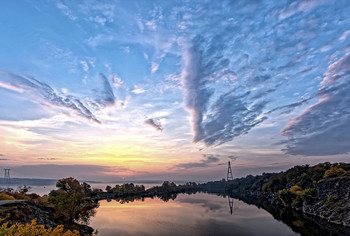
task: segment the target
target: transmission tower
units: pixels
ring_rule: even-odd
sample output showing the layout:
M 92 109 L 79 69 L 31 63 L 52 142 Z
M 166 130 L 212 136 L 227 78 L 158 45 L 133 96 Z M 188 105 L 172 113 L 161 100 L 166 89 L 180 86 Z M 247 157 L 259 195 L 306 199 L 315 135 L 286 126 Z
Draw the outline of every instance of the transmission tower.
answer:
M 228 161 L 228 166 L 227 177 L 227 181 L 232 180 L 233 180 L 232 169 L 231 168 L 230 161 Z
M 4 169 L 5 173 L 4 172 L 4 177 L 5 179 L 9 179 L 10 177 L 10 170 L 12 169 Z

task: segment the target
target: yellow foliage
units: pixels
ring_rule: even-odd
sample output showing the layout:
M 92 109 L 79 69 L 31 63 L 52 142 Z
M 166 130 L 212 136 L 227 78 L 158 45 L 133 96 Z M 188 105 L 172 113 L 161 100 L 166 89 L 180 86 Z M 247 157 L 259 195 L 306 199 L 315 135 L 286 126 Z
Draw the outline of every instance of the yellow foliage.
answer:
M 295 185 L 291 187 L 290 190 L 292 193 L 297 194 L 301 192 L 302 190 L 302 188 L 300 186 L 296 185 Z
M 16 191 L 13 195 L 14 198 L 16 199 L 20 199 L 29 200 L 30 198 L 24 194 L 17 192 Z
M 334 166 L 336 167 L 331 167 L 329 170 L 325 171 L 325 173 L 323 177 L 324 178 L 330 178 L 339 176 L 344 174 L 347 172 L 342 168 L 338 167 Z
M 60 225 L 53 229 L 51 228 L 47 229 L 42 225 L 38 225 L 34 219 L 30 224 L 16 224 L 10 227 L 8 227 L 7 223 L 3 224 L 0 228 L 0 236 L 78 236 L 80 235 L 78 231 L 74 230 L 73 232 L 69 230 L 65 232 L 62 225 Z
M 34 202 L 43 206 L 49 206 L 50 204 L 48 198 L 48 196 L 46 195 L 43 196 L 38 198 L 32 201 L 34 201 Z
M 13 196 L 6 194 L 2 192 L 1 194 L 0 192 L 0 200 L 15 200 L 15 198 Z

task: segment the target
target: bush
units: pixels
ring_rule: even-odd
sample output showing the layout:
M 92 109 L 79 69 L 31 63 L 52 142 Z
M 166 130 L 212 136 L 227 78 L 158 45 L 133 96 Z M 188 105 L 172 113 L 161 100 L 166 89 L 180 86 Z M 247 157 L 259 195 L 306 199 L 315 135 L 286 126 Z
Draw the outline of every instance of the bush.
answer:
M 291 206 L 295 208 L 296 207 L 302 207 L 303 203 L 303 199 L 301 195 L 296 195 L 292 201 Z
M 324 176 L 324 178 L 328 178 L 337 177 L 346 173 L 346 171 L 344 169 L 337 166 L 333 166 L 335 167 L 331 167 L 329 170 L 325 171 L 323 178 Z
M 0 200 L 14 200 L 16 199 L 12 196 L 5 193 L 0 193 Z
M 282 202 L 285 206 L 289 206 L 291 205 L 294 198 L 294 194 L 290 191 L 286 189 L 285 189 L 278 191 L 278 195 Z
M 333 202 L 333 203 L 337 201 L 337 196 L 331 195 L 330 194 L 327 198 L 328 203 L 329 202 Z
M 34 219 L 30 224 L 17 224 L 10 226 L 9 228 L 7 223 L 3 224 L 0 228 L 0 235 L 3 236 L 21 236 L 25 235 L 32 236 L 78 236 L 80 235 L 78 231 L 74 230 L 73 232 L 69 230 L 65 232 L 63 226 L 61 225 L 53 229 L 51 228 L 47 229 L 42 225 L 38 225 Z
M 309 203 L 313 202 L 316 199 L 317 191 L 315 188 L 311 188 L 303 190 L 300 186 L 296 185 L 295 185 L 290 188 L 290 190 L 284 189 L 279 191 L 279 197 L 285 206 L 300 207 L 302 206 L 304 202 Z
M 314 188 L 304 189 L 302 196 L 301 194 L 303 200 L 307 203 L 312 203 L 316 198 L 317 194 L 317 190 Z
M 296 185 L 295 185 L 291 187 L 290 190 L 293 194 L 301 194 L 299 193 L 303 190 L 302 189 L 300 186 Z

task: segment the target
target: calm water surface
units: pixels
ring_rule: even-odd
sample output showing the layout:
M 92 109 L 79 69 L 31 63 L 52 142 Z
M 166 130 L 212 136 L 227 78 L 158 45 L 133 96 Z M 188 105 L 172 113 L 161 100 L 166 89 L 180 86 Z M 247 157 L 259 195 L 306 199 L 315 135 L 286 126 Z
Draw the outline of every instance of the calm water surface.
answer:
M 240 236 L 251 235 L 299 235 L 291 230 L 288 226 L 281 222 L 274 219 L 268 212 L 253 205 L 249 205 L 239 200 L 226 198 L 214 195 L 201 193 L 190 195 L 182 194 L 178 195 L 176 199 L 165 202 L 157 198 L 152 199 L 147 198 L 142 201 L 136 201 L 122 204 L 114 200 L 110 201 L 105 200 L 100 201 L 100 205 L 95 216 L 90 220 L 90 226 L 99 231 L 99 235 L 105 236 L 124 235 L 236 235 Z M 232 207 L 232 213 L 231 215 L 230 204 Z

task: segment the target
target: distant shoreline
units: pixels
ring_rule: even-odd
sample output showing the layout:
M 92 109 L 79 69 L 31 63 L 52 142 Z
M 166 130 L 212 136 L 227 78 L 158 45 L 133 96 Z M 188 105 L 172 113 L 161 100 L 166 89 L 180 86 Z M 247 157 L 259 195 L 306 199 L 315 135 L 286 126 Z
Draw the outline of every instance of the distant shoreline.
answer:
M 19 185 L 17 186 L 23 185 L 38 186 L 55 185 L 57 181 L 57 179 L 44 179 L 26 178 L 8 178 L 10 179 L 4 178 L 0 178 L 0 186 L 10 186 Z
M 29 178 L 11 178 L 7 179 L 2 177 L 1 179 L 0 177 L 0 188 L 3 186 L 17 186 L 24 185 L 35 186 L 39 186 L 56 185 L 57 180 L 59 179 Z M 79 182 L 84 182 L 92 184 L 121 184 L 128 183 L 149 184 L 153 184 L 158 185 L 163 183 L 163 181 L 161 180 L 131 180 L 127 181 L 127 180 L 105 181 L 83 180 L 79 180 Z M 184 184 L 189 181 L 172 181 L 178 184 Z

